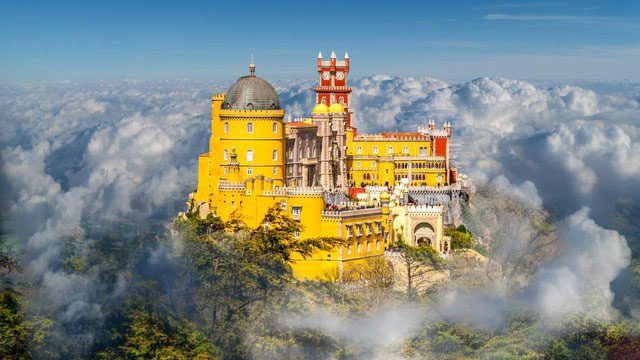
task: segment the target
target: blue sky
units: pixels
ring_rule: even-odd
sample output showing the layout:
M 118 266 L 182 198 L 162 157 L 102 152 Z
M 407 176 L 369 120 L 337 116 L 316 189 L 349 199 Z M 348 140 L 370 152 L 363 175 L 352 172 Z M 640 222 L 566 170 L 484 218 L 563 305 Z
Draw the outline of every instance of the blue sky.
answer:
M 341 57 L 347 49 L 351 57 L 355 76 L 374 74 L 429 76 L 446 79 L 463 80 L 481 76 L 499 76 L 526 79 L 640 79 L 640 1 L 499 1 L 491 2 L 469 1 L 324 1 L 302 1 L 249 3 L 241 1 L 25 1 L 0 0 L 0 81 L 133 79 L 156 80 L 179 78 L 210 80 L 229 80 L 245 73 L 250 54 L 254 52 L 259 75 L 270 79 L 314 76 L 314 62 L 319 49 L 327 56 L 334 49 Z

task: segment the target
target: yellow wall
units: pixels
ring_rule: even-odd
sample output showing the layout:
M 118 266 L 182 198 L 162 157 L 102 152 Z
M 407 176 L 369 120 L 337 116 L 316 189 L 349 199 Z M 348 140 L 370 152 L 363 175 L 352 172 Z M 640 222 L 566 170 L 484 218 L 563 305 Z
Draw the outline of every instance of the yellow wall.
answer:
M 389 231 L 388 216 L 382 210 L 377 214 L 353 216 L 322 216 L 320 223 L 322 237 L 335 237 L 347 239 L 351 245 L 337 247 L 329 251 L 320 251 L 314 254 L 311 258 L 305 259 L 298 255 L 292 257 L 295 261 L 292 267 L 295 276 L 300 279 L 323 279 L 337 268 L 339 272 L 349 263 L 361 262 L 369 258 L 383 255 L 386 247 L 385 238 Z M 357 225 L 362 227 L 362 234 L 358 236 Z M 376 222 L 380 224 L 380 230 L 376 230 Z M 371 225 L 371 231 L 368 230 L 368 225 Z M 317 235 L 308 234 L 312 237 Z M 348 229 L 352 229 L 350 233 Z
M 400 178 L 410 178 L 412 185 L 425 185 L 430 186 L 443 185 L 446 181 L 446 171 L 444 160 L 437 162 L 443 166 L 439 168 L 428 167 L 427 163 L 433 164 L 434 162 L 425 158 L 432 155 L 430 141 L 420 140 L 394 140 L 390 139 L 370 140 L 352 140 L 347 144 L 347 165 L 349 181 L 357 187 L 364 185 L 391 186 L 396 185 Z M 438 174 L 442 180 L 438 183 Z M 424 157 L 424 159 L 416 159 L 416 157 Z
M 421 140 L 394 140 L 390 139 L 380 140 L 363 140 L 353 139 L 352 143 L 348 143 L 347 155 L 362 155 L 385 156 L 389 156 L 393 155 L 398 156 L 418 156 L 420 152 L 420 148 L 425 148 L 426 155 L 431 155 L 431 145 L 429 141 Z M 403 151 L 406 146 L 407 152 Z M 391 152 L 389 152 L 389 148 L 391 148 Z M 360 148 L 360 153 L 358 150 Z

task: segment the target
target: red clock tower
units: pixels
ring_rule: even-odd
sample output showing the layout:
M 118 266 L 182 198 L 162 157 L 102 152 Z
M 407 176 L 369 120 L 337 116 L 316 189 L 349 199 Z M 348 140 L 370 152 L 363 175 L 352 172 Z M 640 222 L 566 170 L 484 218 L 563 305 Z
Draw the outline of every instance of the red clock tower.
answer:
M 320 79 L 319 85 L 313 88 L 317 94 L 317 103 L 323 103 L 328 106 L 337 103 L 344 105 L 347 114 L 346 123 L 347 127 L 351 127 L 350 94 L 352 90 L 347 84 L 347 80 L 350 64 L 348 53 L 345 53 L 343 61 L 338 61 L 334 52 L 332 52 L 331 57 L 329 61 L 323 60 L 321 52 L 319 52 L 317 62 L 317 68 Z

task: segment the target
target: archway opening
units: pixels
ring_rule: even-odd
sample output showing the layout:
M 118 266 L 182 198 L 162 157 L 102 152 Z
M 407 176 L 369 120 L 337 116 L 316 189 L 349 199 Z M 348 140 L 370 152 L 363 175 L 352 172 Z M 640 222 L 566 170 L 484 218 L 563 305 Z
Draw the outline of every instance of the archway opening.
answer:
M 414 234 L 414 243 L 418 246 L 433 246 L 435 242 L 435 233 L 434 229 L 432 225 L 426 222 L 422 222 L 415 226 L 413 236 Z

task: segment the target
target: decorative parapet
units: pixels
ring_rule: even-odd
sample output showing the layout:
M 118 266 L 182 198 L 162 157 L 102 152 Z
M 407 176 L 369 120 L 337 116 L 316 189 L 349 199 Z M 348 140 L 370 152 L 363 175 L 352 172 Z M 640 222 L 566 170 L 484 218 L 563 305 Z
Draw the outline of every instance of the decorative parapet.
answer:
M 226 93 L 217 93 L 212 95 L 212 101 L 223 101 L 225 97 Z
M 365 190 L 367 193 L 377 193 L 386 192 L 390 189 L 386 186 L 367 186 L 366 185 Z
M 444 212 L 444 205 L 421 205 L 419 206 L 407 206 L 407 213 L 411 216 L 441 216 Z
M 417 155 L 412 156 L 402 155 L 397 155 L 393 157 L 395 160 L 404 161 L 430 161 L 445 162 L 446 159 L 445 156 L 425 155 Z
M 260 120 L 279 120 L 283 118 L 285 113 L 283 109 L 252 110 L 246 109 L 221 109 L 219 112 L 221 119 L 227 119 L 232 120 L 237 119 L 244 120 L 248 118 Z
M 315 86 L 313 90 L 317 92 L 320 91 L 330 91 L 340 93 L 344 92 L 344 93 L 353 91 L 352 90 L 352 88 L 348 86 Z
M 390 133 L 386 133 L 387 135 L 380 133 L 375 133 L 373 134 L 359 134 L 354 137 L 354 141 L 375 141 L 373 140 L 380 141 L 429 141 L 429 137 L 425 135 L 403 135 Z M 391 136 L 387 134 L 392 134 Z
M 324 196 L 324 191 L 322 187 L 284 187 L 276 190 L 265 190 L 262 194 L 266 196 Z
M 243 190 L 246 188 L 244 182 L 238 183 L 233 183 L 224 181 L 220 181 L 218 185 L 218 189 L 221 190 Z
M 462 183 L 454 183 L 454 184 L 443 186 L 438 187 L 428 186 L 409 186 L 405 189 L 409 192 L 432 193 L 438 193 L 454 191 L 458 191 L 462 190 Z
M 348 208 L 337 210 L 327 210 L 323 211 L 321 216 L 325 218 L 346 218 L 361 217 L 381 215 L 382 213 L 382 207 L 370 207 L 372 208 L 348 209 Z

